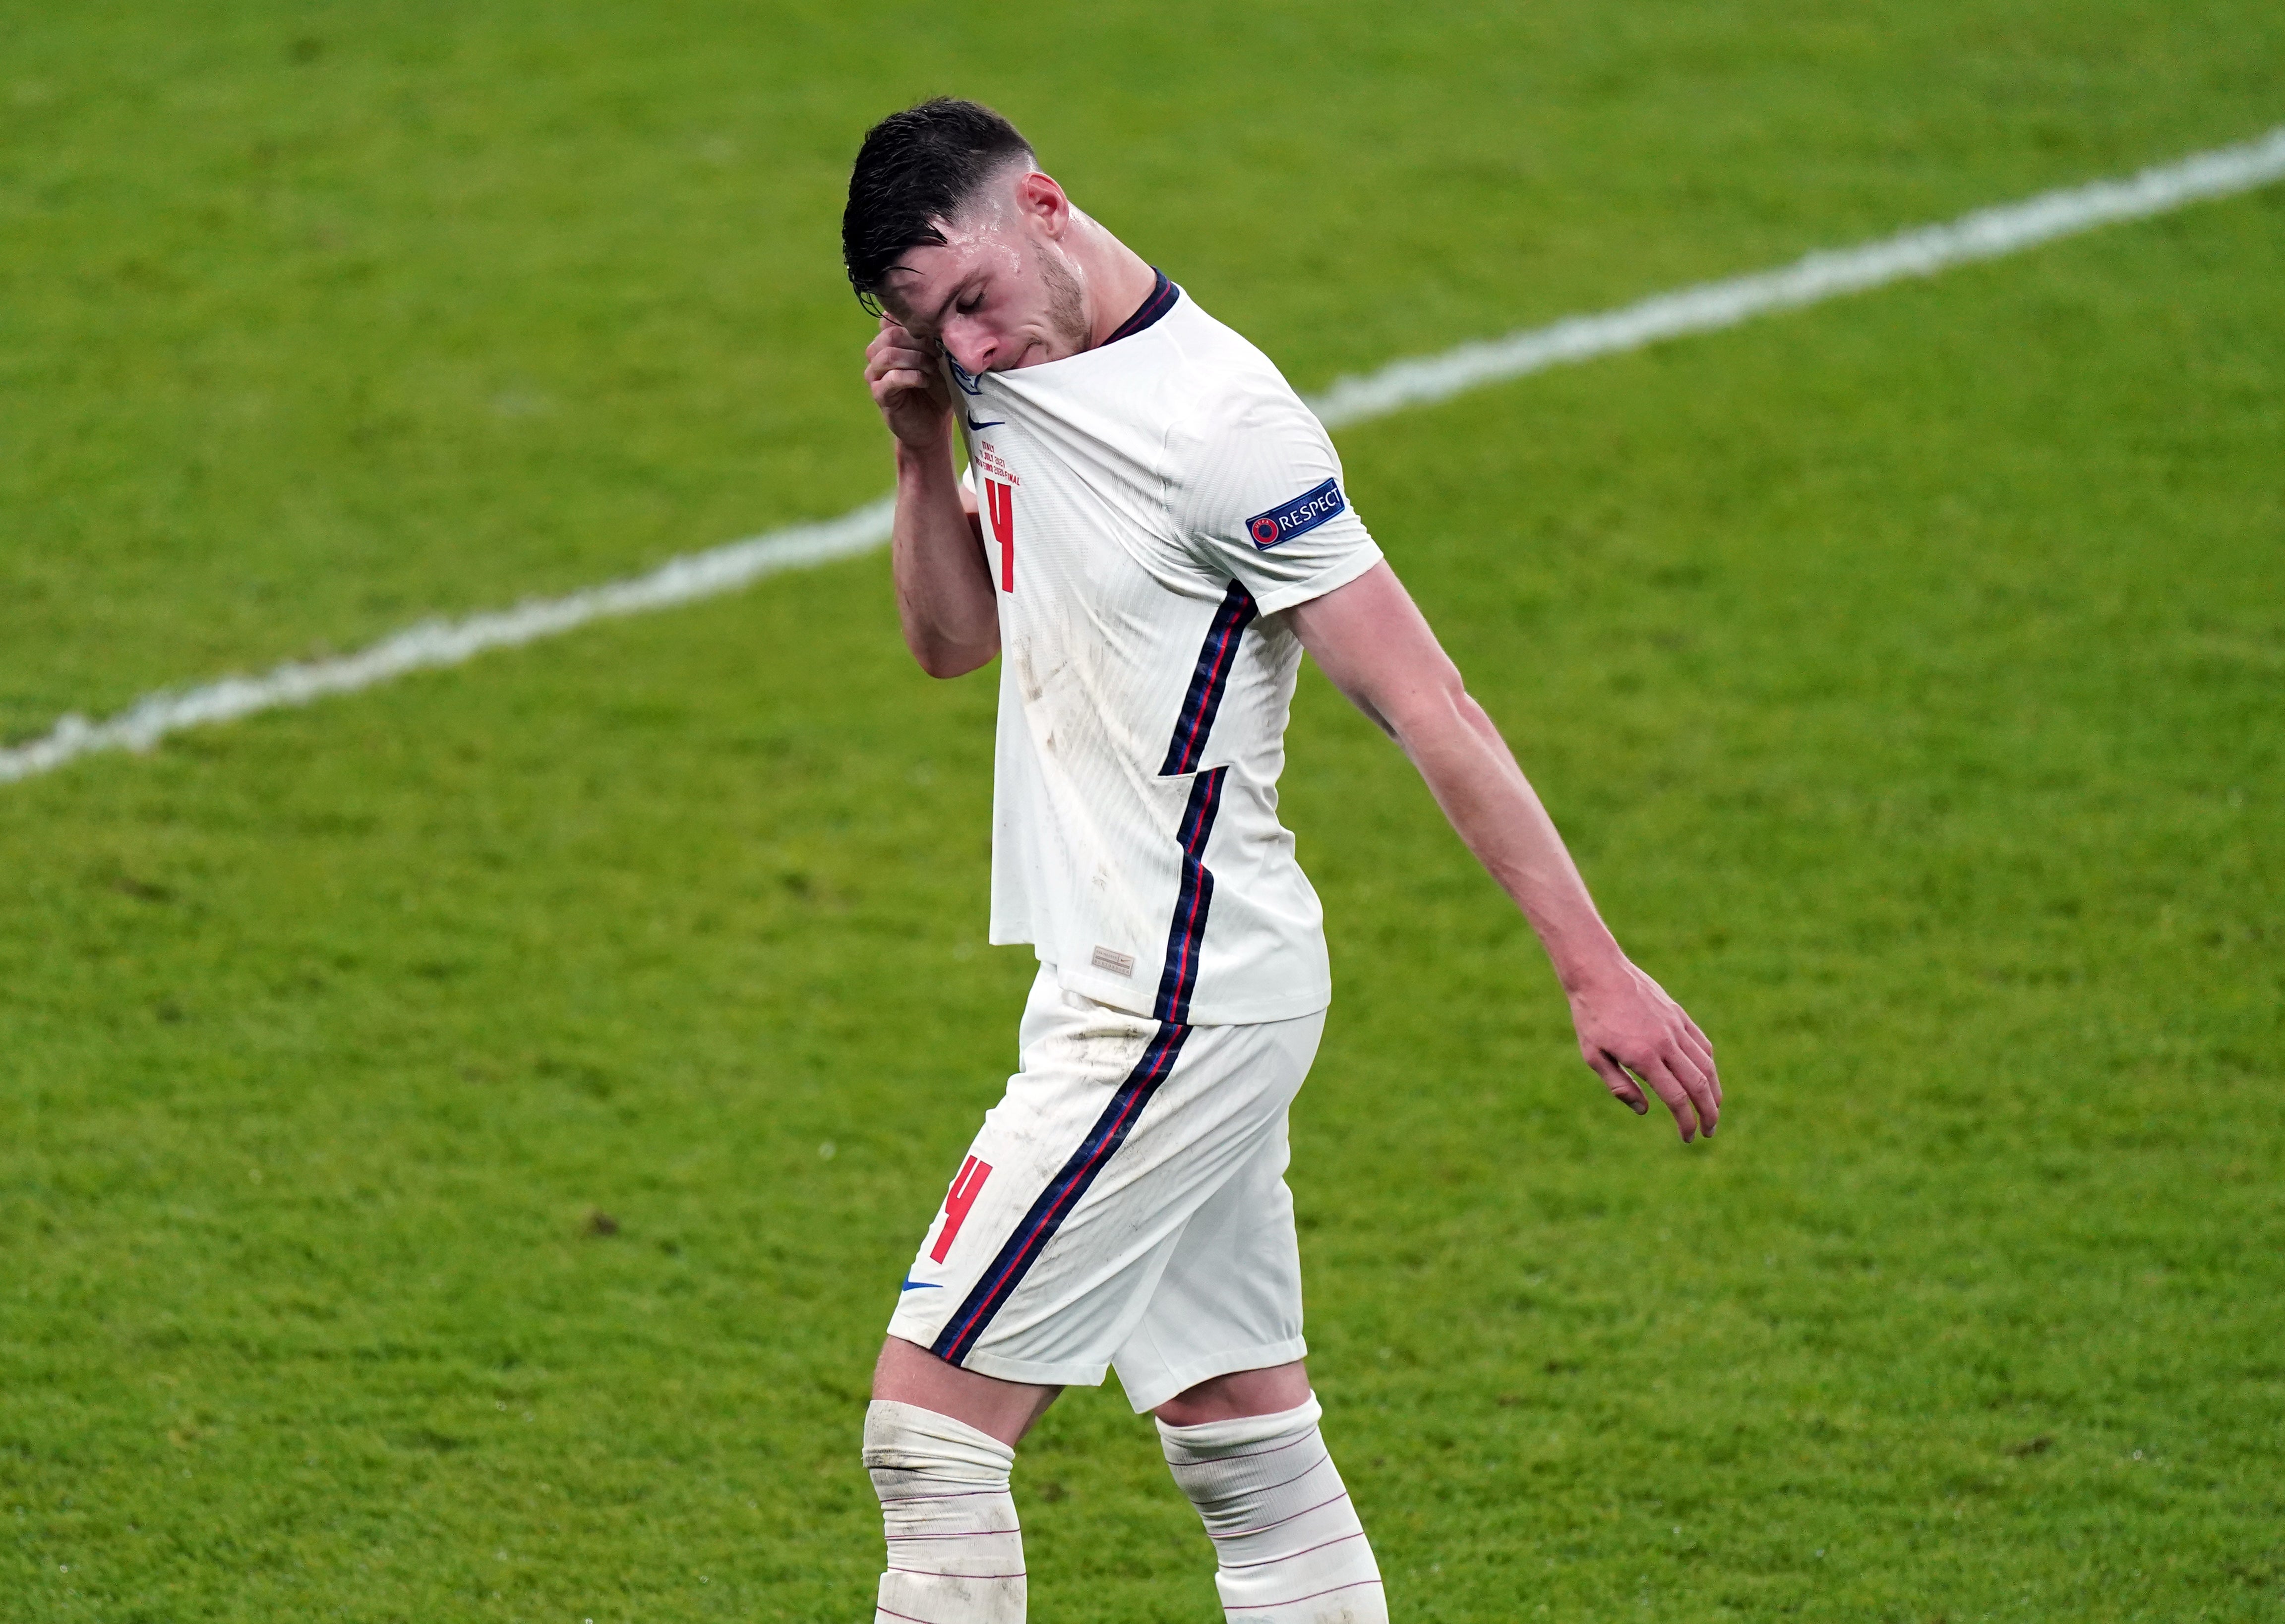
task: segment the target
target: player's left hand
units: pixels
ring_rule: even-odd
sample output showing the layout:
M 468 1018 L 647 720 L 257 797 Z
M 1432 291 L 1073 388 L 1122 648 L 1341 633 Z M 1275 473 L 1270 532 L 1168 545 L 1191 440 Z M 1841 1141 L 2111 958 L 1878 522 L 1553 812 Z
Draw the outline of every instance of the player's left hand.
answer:
M 1570 994 L 1571 1009 L 1583 1058 L 1616 1098 L 1640 1115 L 1648 1111 L 1645 1086 L 1669 1108 L 1685 1144 L 1700 1132 L 1711 1136 L 1717 1124 L 1723 1094 L 1711 1042 L 1689 1015 L 1650 977 L 1621 955 L 1611 971 L 1585 983 Z

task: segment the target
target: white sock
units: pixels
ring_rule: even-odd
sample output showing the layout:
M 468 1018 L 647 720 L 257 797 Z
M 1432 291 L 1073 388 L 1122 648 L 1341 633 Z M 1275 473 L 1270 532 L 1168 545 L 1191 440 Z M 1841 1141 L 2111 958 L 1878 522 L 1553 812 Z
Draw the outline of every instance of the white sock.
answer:
M 1387 1614 L 1378 1567 L 1351 1502 L 1317 1428 L 1321 1409 L 1314 1397 L 1286 1412 L 1182 1427 L 1158 1423 L 1164 1453 L 1176 1481 L 1198 1510 L 1218 1554 L 1217 1589 L 1231 1624 L 1386 1624 Z
M 869 1405 L 865 1425 L 863 1457 L 883 1505 L 888 1557 L 878 1591 L 876 1624 L 1024 1624 L 1026 1592 L 1021 1536 L 1009 1484 L 1014 1449 L 954 1418 L 911 1405 L 876 1400 Z

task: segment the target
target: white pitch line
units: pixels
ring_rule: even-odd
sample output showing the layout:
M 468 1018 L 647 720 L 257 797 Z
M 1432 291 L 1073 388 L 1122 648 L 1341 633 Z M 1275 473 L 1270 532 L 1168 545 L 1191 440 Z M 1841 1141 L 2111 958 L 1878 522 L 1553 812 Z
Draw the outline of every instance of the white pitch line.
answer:
M 1433 356 L 1392 363 L 1364 377 L 1341 379 L 1311 403 L 1328 427 L 1341 427 L 1443 399 L 1476 387 L 1676 337 L 1730 327 L 1751 318 L 2014 253 L 2099 226 L 2165 213 L 2195 202 L 2240 193 L 2285 177 L 2285 125 L 2252 142 L 2204 153 L 2129 177 L 2055 191 L 1841 250 L 1813 252 L 1783 268 L 1690 286 L 1599 314 L 1570 318 L 1496 339 L 1467 343 Z
M 894 497 L 884 497 L 836 519 L 799 525 L 673 559 L 643 576 L 454 620 L 431 618 L 340 659 L 285 663 L 257 678 L 231 677 L 190 689 L 153 693 L 100 723 L 67 714 L 37 741 L 0 751 L 0 783 L 53 770 L 79 756 L 107 749 L 147 749 L 172 732 L 372 686 L 411 671 L 456 665 L 490 649 L 523 645 L 569 631 L 591 621 L 656 610 L 726 593 L 770 574 L 819 564 L 874 549 L 889 537 Z
M 1696 285 L 1598 314 L 1578 316 L 1339 380 L 1309 403 L 1329 428 L 1342 428 L 1546 369 L 1736 325 L 1750 318 L 2015 252 L 2113 223 L 2143 218 L 2285 179 L 2285 125 L 2259 138 L 2112 179 L 2047 192 L 1841 250 L 1813 252 L 1779 269 Z M 341 659 L 285 663 L 257 678 L 231 677 L 190 689 L 155 692 L 102 722 L 67 714 L 41 738 L 0 751 L 0 783 L 26 779 L 98 750 L 148 749 L 170 733 L 372 686 L 412 671 L 457 665 L 486 650 L 527 644 L 599 619 L 656 610 L 732 592 L 766 576 L 864 553 L 888 540 L 893 502 L 885 496 L 832 520 L 800 524 L 671 560 L 648 574 L 498 611 L 422 622 Z

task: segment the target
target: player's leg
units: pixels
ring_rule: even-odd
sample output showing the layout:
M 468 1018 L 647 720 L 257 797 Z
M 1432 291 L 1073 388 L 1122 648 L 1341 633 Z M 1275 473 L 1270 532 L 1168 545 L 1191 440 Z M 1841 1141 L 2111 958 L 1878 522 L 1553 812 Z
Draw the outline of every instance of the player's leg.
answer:
M 1229 1620 L 1256 1624 L 1384 1624 L 1388 1615 L 1377 1563 L 1353 1502 L 1318 1427 L 1322 1412 L 1300 1363 L 1244 1375 L 1257 1377 L 1247 1398 L 1234 1397 L 1227 1377 L 1192 1389 L 1157 1412 L 1163 1451 L 1175 1481 L 1195 1506 L 1216 1549 L 1217 1589 Z M 1252 1405 L 1276 1403 L 1298 1395 L 1298 1402 L 1276 1409 L 1252 1409 Z M 1198 1421 L 1187 1417 L 1219 1411 L 1217 1419 Z
M 1020 1534 L 1008 1482 L 1015 1443 L 1064 1384 L 1100 1382 L 1116 1350 L 1143 1313 L 1186 1221 L 1254 1152 L 1265 1112 L 1283 1111 L 1284 1096 L 1264 1102 L 1220 1087 L 1216 1036 L 1107 1008 L 1064 992 L 1043 973 L 1025 1014 L 1021 1068 L 971 1145 L 907 1274 L 878 1369 L 865 1454 L 882 1497 L 891 1557 L 880 1588 L 880 1618 L 933 1624 L 1013 1624 L 1025 1604 Z
M 1289 1363 L 1231 1372 L 1199 1382 L 1155 1409 L 1156 1418 L 1172 1426 L 1183 1427 L 1276 1413 L 1300 1407 L 1312 1395 L 1305 1363 L 1298 1359 Z
M 1020 1072 L 954 1179 L 940 1214 L 910 1270 L 876 1368 L 864 1432 L 863 1458 L 882 1504 L 887 1557 L 876 1602 L 877 1624 L 1024 1624 L 1027 1596 L 1020 1526 L 1009 1484 L 1015 1445 L 1060 1391 L 1056 1385 L 1009 1380 L 963 1369 L 930 1349 L 951 1300 L 964 1293 L 1013 1206 L 1019 1212 L 1038 1179 L 991 1142 L 993 1118 L 1045 1142 L 1071 1135 L 1070 1125 L 1059 1125 L 1053 1089 L 1017 1087 L 1027 1074 Z M 1058 1033 L 1060 1011 L 1052 984 L 1043 976 L 1027 1001 L 1019 1041 L 1028 1065 Z
M 1061 1393 L 1061 1386 L 1009 1381 L 959 1368 L 907 1340 L 893 1335 L 886 1338 L 874 1373 L 871 1396 L 875 1402 L 900 1402 L 948 1416 L 1013 1447 Z
M 876 1620 L 915 1620 L 921 1624 L 1021 1624 L 1025 1616 L 1026 1584 L 1020 1528 L 1009 1482 L 1015 1445 L 1060 1391 L 1055 1387 L 1009 1382 L 961 1369 L 907 1341 L 887 1338 L 876 1368 L 865 1429 L 864 1460 L 883 1506 L 888 1558 L 876 1598 Z
M 1351 1500 L 1319 1430 L 1320 1413 L 1302 1362 L 1300 1276 L 1291 1195 L 1283 1180 L 1288 1158 L 1283 1098 L 1246 1162 L 1187 1222 L 1136 1332 L 1120 1351 L 1117 1367 L 1133 1403 L 1156 1411 L 1163 1449 L 1174 1479 L 1197 1509 L 1217 1553 L 1217 1588 L 1232 1624 L 1372 1624 L 1387 1617 L 1377 1564 Z M 1290 1071 L 1297 1080 L 1315 1054 L 1315 1025 L 1283 1023 L 1231 1032 L 1227 1057 L 1236 1083 Z

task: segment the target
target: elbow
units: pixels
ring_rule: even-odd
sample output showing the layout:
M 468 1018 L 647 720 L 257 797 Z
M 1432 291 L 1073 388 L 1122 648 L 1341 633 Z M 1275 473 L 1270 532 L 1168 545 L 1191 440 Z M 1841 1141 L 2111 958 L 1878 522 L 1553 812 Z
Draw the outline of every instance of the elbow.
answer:
M 1488 718 L 1467 690 L 1459 671 L 1449 662 L 1428 680 L 1388 697 L 1388 702 L 1363 708 L 1401 744 L 1410 749 L 1415 742 L 1433 739 L 1456 727 L 1472 731 L 1489 725 Z
M 940 680 L 948 680 L 966 675 L 989 663 L 998 652 L 996 643 L 986 646 L 922 645 L 916 642 L 910 648 L 915 662 L 927 676 Z

